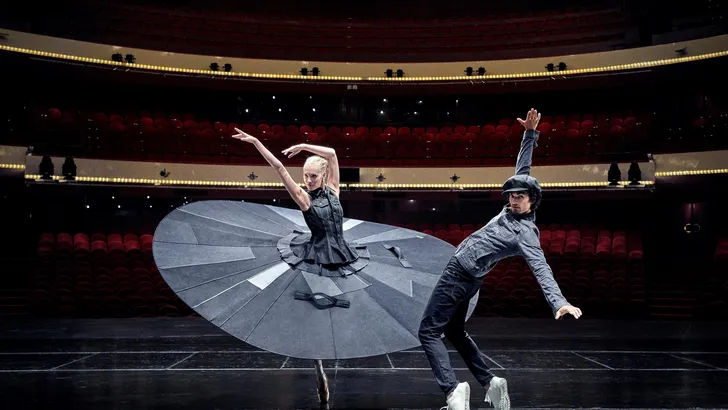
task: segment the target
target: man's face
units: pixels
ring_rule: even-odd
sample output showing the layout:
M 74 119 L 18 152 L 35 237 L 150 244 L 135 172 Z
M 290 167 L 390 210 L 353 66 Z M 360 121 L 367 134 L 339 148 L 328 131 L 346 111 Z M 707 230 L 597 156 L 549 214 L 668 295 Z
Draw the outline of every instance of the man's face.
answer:
M 530 212 L 531 208 L 531 205 L 529 197 L 526 192 L 511 192 L 509 195 L 509 202 L 512 212 L 519 214 L 524 214 Z

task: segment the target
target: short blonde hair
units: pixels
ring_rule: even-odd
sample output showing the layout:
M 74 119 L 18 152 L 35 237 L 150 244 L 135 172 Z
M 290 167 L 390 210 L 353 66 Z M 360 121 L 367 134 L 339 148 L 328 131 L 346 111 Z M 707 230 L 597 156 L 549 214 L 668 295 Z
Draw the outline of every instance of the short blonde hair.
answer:
M 319 165 L 321 172 L 323 181 L 323 185 L 326 186 L 328 182 L 328 177 L 329 165 L 328 161 L 324 158 L 318 155 L 312 155 L 306 159 L 304 166 L 309 165 Z

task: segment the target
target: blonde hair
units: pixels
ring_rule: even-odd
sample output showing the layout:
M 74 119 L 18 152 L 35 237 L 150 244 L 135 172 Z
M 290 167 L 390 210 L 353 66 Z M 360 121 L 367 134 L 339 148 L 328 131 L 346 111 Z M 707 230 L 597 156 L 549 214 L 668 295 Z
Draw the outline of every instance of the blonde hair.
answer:
M 322 176 L 323 184 L 324 187 L 327 186 L 328 180 L 329 163 L 326 159 L 320 156 L 316 155 L 312 155 L 306 159 L 304 166 L 309 165 L 317 165 L 320 167 Z

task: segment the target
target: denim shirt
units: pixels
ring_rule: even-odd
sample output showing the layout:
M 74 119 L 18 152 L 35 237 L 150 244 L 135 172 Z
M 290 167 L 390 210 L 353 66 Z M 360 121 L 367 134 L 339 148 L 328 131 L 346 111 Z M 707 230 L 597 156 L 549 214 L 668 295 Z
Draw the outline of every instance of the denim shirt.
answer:
M 502 259 L 513 256 L 522 256 L 532 271 L 542 289 L 544 295 L 554 313 L 560 308 L 568 304 L 555 280 L 551 269 L 540 246 L 539 231 L 535 223 L 535 215 L 533 211 L 524 215 L 519 215 L 511 212 L 510 208 L 507 204 L 500 213 L 489 221 L 484 227 L 472 234 L 461 243 L 456 250 L 455 256 L 462 266 L 477 279 L 483 277 Z M 516 175 L 529 175 L 531 167 L 533 153 L 539 133 L 534 130 L 527 130 L 524 134 L 516 166 Z

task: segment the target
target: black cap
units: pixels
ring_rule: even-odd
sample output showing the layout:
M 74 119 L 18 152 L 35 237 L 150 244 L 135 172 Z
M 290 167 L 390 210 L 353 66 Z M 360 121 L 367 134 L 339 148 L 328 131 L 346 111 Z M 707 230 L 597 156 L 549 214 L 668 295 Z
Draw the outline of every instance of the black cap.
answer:
M 503 195 L 513 192 L 519 192 L 528 191 L 532 189 L 539 191 L 541 191 L 541 187 L 537 180 L 529 175 L 514 175 L 507 180 L 503 185 Z

